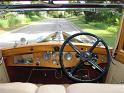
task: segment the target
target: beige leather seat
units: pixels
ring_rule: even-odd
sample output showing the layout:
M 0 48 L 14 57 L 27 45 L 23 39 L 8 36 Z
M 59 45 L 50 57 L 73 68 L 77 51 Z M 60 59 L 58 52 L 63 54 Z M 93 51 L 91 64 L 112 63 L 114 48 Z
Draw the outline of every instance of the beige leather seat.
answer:
M 122 84 L 97 84 L 85 83 L 73 84 L 69 86 L 66 88 L 62 85 L 45 85 L 38 87 L 34 84 L 28 83 L 21 83 L 17 82 L 19 83 L 10 83 L 0 84 L 0 93 L 124 93 L 124 85 Z
M 76 84 L 70 85 L 67 89 L 67 93 L 124 93 L 124 85 L 122 84 L 98 84 L 84 83 L 79 83 L 81 84 Z
M 38 88 L 37 93 L 66 93 L 66 88 L 64 86 L 60 85 L 45 85 L 41 86 Z
M 36 93 L 37 88 L 38 88 L 35 84 L 27 83 L 22 83 L 19 82 L 15 83 L 10 83 L 0 84 L 0 93 Z
M 81 83 L 77 84 L 73 84 L 66 88 L 64 86 L 60 85 L 48 85 L 40 86 L 37 92 L 38 93 L 124 93 L 124 85 L 122 84 L 99 84 L 85 83 Z

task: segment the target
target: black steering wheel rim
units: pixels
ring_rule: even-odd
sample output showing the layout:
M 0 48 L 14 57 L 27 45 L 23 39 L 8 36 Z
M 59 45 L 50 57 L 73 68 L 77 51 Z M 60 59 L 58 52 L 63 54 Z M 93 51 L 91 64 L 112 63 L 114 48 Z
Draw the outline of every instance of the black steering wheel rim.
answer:
M 76 82 L 84 82 L 82 83 L 89 82 L 96 82 L 100 79 L 108 72 L 111 60 L 111 58 L 109 50 L 107 45 L 102 39 L 95 35 L 94 34 L 82 32 L 83 33 L 77 33 L 67 38 L 64 42 L 60 49 L 59 54 L 60 52 L 59 56 L 59 60 L 61 68 L 65 75 L 72 80 Z M 68 44 L 70 40 L 77 36 L 79 36 L 80 35 L 86 35 L 91 36 L 97 39 L 98 41 L 99 39 L 101 43 L 105 46 L 107 57 L 107 65 L 102 73 L 97 77 L 93 79 L 89 80 L 84 80 L 74 77 L 71 73 L 67 72 L 67 71 L 63 63 L 63 54 L 64 48 L 66 45 L 67 44 Z

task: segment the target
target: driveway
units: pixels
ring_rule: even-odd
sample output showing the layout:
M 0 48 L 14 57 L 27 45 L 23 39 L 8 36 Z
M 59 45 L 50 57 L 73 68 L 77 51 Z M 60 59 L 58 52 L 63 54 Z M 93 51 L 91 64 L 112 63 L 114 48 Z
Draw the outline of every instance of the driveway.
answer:
M 47 19 L 43 21 L 35 22 L 27 26 L 22 27 L 14 30 L 12 31 L 10 31 L 7 33 L 0 35 L 0 48 L 7 47 L 12 47 L 16 44 L 14 43 L 19 43 L 21 38 L 25 38 L 29 43 L 33 43 L 41 41 L 46 37 L 53 33 L 57 32 L 58 31 L 66 32 L 66 33 L 71 35 L 75 33 L 79 33 L 81 30 L 68 21 L 69 20 L 57 18 L 53 18 L 51 19 Z

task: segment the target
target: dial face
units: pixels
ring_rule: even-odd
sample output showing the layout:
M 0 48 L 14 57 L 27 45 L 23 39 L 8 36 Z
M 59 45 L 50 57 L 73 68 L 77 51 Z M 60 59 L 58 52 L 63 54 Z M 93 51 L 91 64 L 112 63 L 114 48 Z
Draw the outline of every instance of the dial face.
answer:
M 72 60 L 72 56 L 73 57 L 71 53 L 66 53 L 64 57 L 67 61 L 68 61 Z
M 43 55 L 43 59 L 45 60 L 49 60 L 51 56 L 50 53 L 51 52 L 44 52 Z

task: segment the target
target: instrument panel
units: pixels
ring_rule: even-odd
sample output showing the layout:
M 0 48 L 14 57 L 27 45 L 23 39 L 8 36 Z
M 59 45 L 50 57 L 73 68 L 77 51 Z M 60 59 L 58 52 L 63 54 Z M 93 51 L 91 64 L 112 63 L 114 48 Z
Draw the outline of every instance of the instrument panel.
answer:
M 35 53 L 31 54 L 27 54 L 19 55 L 8 57 L 8 61 L 11 61 L 6 63 L 8 64 L 6 65 L 11 66 L 34 66 L 45 67 L 56 68 L 60 68 L 59 57 L 59 52 L 51 52 L 45 51 L 43 52 Z M 76 52 L 64 52 L 63 60 L 65 67 L 72 67 L 76 65 L 79 61 L 78 57 L 76 56 Z M 98 55 L 99 57 L 98 62 L 101 63 L 105 63 L 106 61 L 106 56 L 104 55 Z M 84 64 L 89 65 L 87 62 Z
M 41 52 L 30 54 L 23 54 L 19 55 L 11 56 L 6 59 L 11 62 L 7 62 L 7 65 L 10 66 L 32 66 L 47 67 L 56 68 L 60 68 L 59 56 L 59 52 L 49 51 L 43 51 L 45 52 Z M 78 59 L 76 56 L 76 52 L 64 52 L 63 61 L 66 67 L 73 67 L 76 63 L 77 65 Z
M 56 68 L 60 68 L 59 55 L 59 49 L 61 45 L 62 44 L 55 44 L 51 43 L 53 44 L 46 44 L 33 46 L 17 47 L 19 48 L 7 49 L 3 50 L 3 54 L 6 59 L 6 61 L 5 61 L 7 66 L 32 66 L 43 67 Z M 76 54 L 76 53 L 71 47 L 67 46 L 64 51 L 63 56 L 63 62 L 66 68 L 67 67 L 72 67 L 76 65 L 79 61 L 79 59 Z M 99 65 L 101 63 L 106 63 L 106 58 L 105 49 L 103 48 L 98 48 L 94 51 L 98 56 L 98 61 Z M 77 45 L 77 47 L 81 49 L 82 51 L 86 51 L 90 46 Z M 86 63 L 84 64 L 88 65 L 90 64 Z

